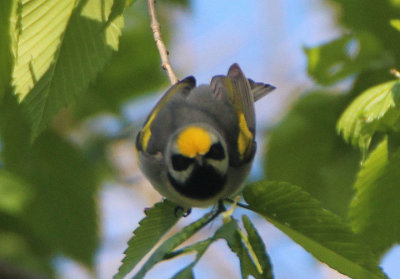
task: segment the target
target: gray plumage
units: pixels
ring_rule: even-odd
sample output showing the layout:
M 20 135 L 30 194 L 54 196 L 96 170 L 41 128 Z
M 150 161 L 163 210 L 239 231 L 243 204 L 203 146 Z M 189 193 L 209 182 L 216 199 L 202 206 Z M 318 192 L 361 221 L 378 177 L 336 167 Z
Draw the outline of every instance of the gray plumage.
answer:
M 141 169 L 153 185 L 162 195 L 183 206 L 188 207 L 197 206 L 201 207 L 211 205 L 220 199 L 227 198 L 237 193 L 244 183 L 250 169 L 256 148 L 255 139 L 255 123 L 254 102 L 272 91 L 274 87 L 267 84 L 255 82 L 246 78 L 237 64 L 233 64 L 230 68 L 227 75 L 213 76 L 210 85 L 203 85 L 196 87 L 196 81 L 191 75 L 171 87 L 160 100 L 150 114 L 144 126 L 149 122 L 150 134 L 147 130 L 148 143 L 145 136 L 140 131 L 137 141 Z M 172 186 L 168 178 L 168 162 L 167 154 L 171 154 L 167 148 L 170 144 L 171 140 L 175 140 L 178 132 L 189 126 L 199 126 L 221 137 L 228 153 L 229 165 L 226 175 L 226 181 L 219 193 L 212 197 L 205 200 L 185 196 Z M 246 142 L 245 154 L 239 154 L 238 145 L 239 135 L 247 131 L 240 130 L 239 118 L 244 116 L 249 131 L 252 135 L 250 142 Z

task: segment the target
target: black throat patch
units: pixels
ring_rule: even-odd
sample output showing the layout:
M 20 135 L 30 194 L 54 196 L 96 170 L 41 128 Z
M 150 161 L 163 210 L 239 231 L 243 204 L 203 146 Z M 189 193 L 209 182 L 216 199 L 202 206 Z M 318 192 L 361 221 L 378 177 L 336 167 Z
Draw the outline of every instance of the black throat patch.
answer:
M 223 188 L 226 181 L 226 177 L 220 174 L 213 168 L 209 166 L 204 166 L 202 167 L 196 167 L 189 178 L 185 183 L 180 183 L 173 178 L 168 171 L 168 178 L 173 187 L 180 193 L 185 196 L 191 198 L 195 199 L 204 200 L 208 199 L 214 196 L 220 192 Z

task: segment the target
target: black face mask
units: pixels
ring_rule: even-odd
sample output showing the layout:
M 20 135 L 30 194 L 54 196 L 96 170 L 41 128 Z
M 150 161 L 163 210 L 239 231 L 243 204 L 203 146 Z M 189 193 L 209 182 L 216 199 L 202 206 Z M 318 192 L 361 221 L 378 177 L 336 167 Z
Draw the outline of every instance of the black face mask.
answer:
M 208 165 L 203 166 L 199 166 L 196 164 L 189 178 L 185 183 L 181 183 L 177 181 L 168 173 L 168 178 L 170 182 L 177 191 L 183 195 L 190 198 L 199 199 L 207 199 L 212 197 L 219 193 L 223 188 L 226 181 L 226 175 L 222 175 L 219 173 L 212 167 Z

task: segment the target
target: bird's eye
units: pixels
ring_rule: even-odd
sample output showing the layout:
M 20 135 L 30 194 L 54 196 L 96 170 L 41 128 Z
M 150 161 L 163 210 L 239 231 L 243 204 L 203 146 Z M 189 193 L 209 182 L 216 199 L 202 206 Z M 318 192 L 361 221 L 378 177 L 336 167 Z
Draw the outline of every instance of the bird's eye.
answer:
M 192 162 L 193 164 L 194 159 L 193 158 L 189 158 L 181 155 L 173 155 L 171 159 L 172 163 L 173 169 L 177 171 L 182 171 L 187 169 Z
M 212 159 L 217 160 L 221 160 L 225 158 L 225 153 L 223 147 L 221 143 L 216 143 L 211 146 L 209 151 L 206 155 L 206 157 Z

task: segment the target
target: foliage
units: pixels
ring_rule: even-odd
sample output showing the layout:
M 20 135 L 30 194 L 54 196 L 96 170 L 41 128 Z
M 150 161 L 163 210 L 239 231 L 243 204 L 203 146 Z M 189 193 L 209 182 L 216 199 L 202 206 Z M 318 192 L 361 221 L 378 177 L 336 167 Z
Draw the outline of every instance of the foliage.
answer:
M 319 92 L 312 92 L 297 102 L 278 126 L 273 128 L 269 135 L 267 151 L 265 155 L 265 170 L 267 179 L 271 181 L 278 180 L 285 181 L 300 186 L 322 202 L 323 206 L 342 216 L 345 216 L 353 193 L 351 186 L 354 182 L 359 163 L 359 154 L 344 143 L 335 131 L 336 121 L 346 104 L 347 97 Z
M 398 131 L 398 127 L 400 112 L 397 107 L 400 97 L 399 81 L 390 81 L 369 89 L 355 99 L 342 115 L 338 122 L 338 129 L 339 133 L 342 133 L 345 140 L 360 148 L 364 153 L 368 148 L 373 136 L 377 132 L 385 132 Z
M 54 258 L 61 255 L 66 256 L 92 269 L 100 238 L 97 196 L 99 187 L 104 176 L 104 168 L 100 169 L 98 159 L 93 157 L 93 149 L 105 148 L 104 144 L 99 145 L 98 140 L 79 146 L 67 137 L 68 129 L 101 111 L 119 112 L 119 105 L 133 96 L 157 88 L 162 82 L 162 71 L 159 66 L 159 58 L 149 52 L 156 53 L 152 34 L 148 30 L 145 5 L 137 5 L 135 9 L 126 9 L 134 2 L 130 0 L 34 1 L 7 0 L 0 3 L 0 197 L 0 266 L 3 261 L 38 275 L 54 276 Z M 123 13 L 135 19 L 135 24 L 128 22 L 123 35 L 121 33 L 124 22 Z M 109 60 L 109 67 L 103 68 Z M 0 278 L 3 271 L 0 267 Z M 120 94 L 115 94 L 113 88 Z M 119 46 L 120 51 L 115 55 Z
M 269 182 L 260 182 L 247 186 L 244 192 L 244 197 L 248 204 L 250 209 L 258 213 L 301 245 L 318 259 L 326 263 L 340 272 L 354 278 L 384 278 L 383 274 L 376 266 L 376 260 L 371 252 L 365 244 L 352 232 L 350 227 L 343 222 L 339 217 L 321 207 L 319 202 L 310 197 L 310 195 L 299 187 L 285 183 Z
M 179 218 L 175 216 L 174 212 L 176 205 L 165 200 L 164 202 L 155 204 L 152 208 L 146 211 L 146 217 L 138 224 L 140 225 L 134 232 L 134 236 L 128 244 L 129 246 L 125 252 L 126 256 L 123 260 L 123 263 L 119 269 L 119 271 L 115 278 L 122 278 L 133 269 L 136 265 L 150 250 L 160 239 L 179 219 Z
M 390 148 L 391 137 L 382 140 L 370 154 L 360 170 L 355 186 L 357 193 L 352 202 L 349 214 L 354 230 L 362 235 L 368 242 L 376 254 L 381 255 L 396 242 L 400 242 L 400 224 L 392 221 L 400 219 L 400 212 L 398 208 L 398 199 L 400 196 L 400 188 L 397 186 L 400 179 L 400 174 L 398 170 L 400 162 L 400 152 L 398 145 L 394 148 Z
M 54 258 L 60 255 L 66 256 L 93 270 L 95 255 L 100 240 L 97 197 L 104 174 L 98 159 L 91 156 L 93 150 L 102 153 L 104 146 L 102 139 L 80 145 L 70 140 L 69 128 L 78 126 L 88 118 L 101 112 L 119 114 L 121 105 L 134 96 L 154 90 L 165 82 L 148 22 L 145 3 L 137 3 L 131 8 L 132 0 L 49 0 L 2 0 L 0 7 L 0 267 L 3 261 L 35 275 L 55 277 Z M 343 28 L 343 35 L 324 44 L 304 48 L 308 64 L 308 74 L 318 86 L 292 105 L 287 115 L 274 128 L 267 132 L 268 141 L 265 156 L 265 179 L 246 187 L 243 194 L 247 204 L 239 205 L 261 216 L 286 234 L 322 262 L 353 278 L 387 278 L 379 266 L 380 259 L 389 248 L 400 241 L 400 210 L 396 203 L 400 198 L 399 183 L 399 81 L 389 74 L 389 68 L 398 66 L 400 61 L 400 40 L 399 1 L 352 0 L 326 0 L 336 7 L 338 24 Z M 245 214 L 239 222 L 229 211 L 224 213 L 215 209 L 166 239 L 162 238 L 179 220 L 173 202 L 163 201 L 147 211 L 128 244 L 123 262 L 114 278 L 123 278 L 136 268 L 135 278 L 142 278 L 155 265 L 180 256 L 194 254 L 194 260 L 176 272 L 173 278 L 194 278 L 196 265 L 215 242 L 222 240 L 239 259 L 242 278 L 273 278 L 273 270 L 266 248 L 256 227 Z M 212 221 L 219 225 L 205 239 L 182 247 L 186 241 Z M 346 80 L 351 88 L 335 87 L 338 83 Z M 187 1 L 170 0 L 169 4 L 187 5 Z M 217 222 L 221 212 L 224 217 L 221 223 Z M 149 255 L 143 265 L 138 263 Z

